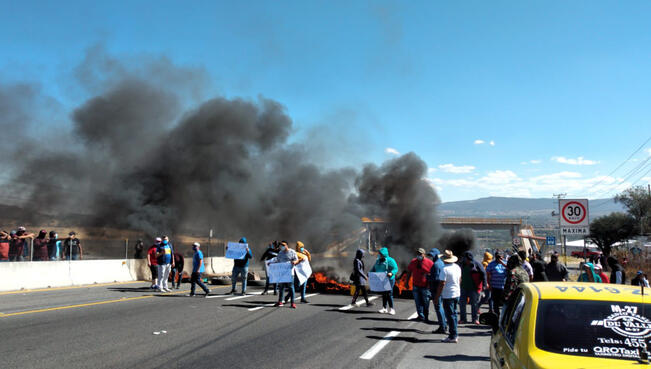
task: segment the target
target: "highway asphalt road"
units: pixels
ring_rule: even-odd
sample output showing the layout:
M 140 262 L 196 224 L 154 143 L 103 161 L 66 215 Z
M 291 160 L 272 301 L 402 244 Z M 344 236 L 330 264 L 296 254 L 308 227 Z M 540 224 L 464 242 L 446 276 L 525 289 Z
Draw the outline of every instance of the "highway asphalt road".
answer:
M 68 288 L 0 293 L 0 361 L 3 368 L 305 368 L 488 368 L 489 334 L 487 327 L 468 326 L 460 328 L 460 344 L 448 344 L 440 342 L 444 336 L 430 333 L 435 326 L 409 320 L 416 313 L 412 300 L 396 300 L 397 315 L 393 316 L 377 313 L 381 299 L 374 300 L 375 306 L 368 308 L 364 306 L 346 307 L 350 300 L 349 296 L 320 294 L 309 297 L 310 304 L 298 304 L 298 309 L 270 307 L 277 296 L 259 296 L 260 290 L 251 288 L 248 293 L 257 293 L 245 297 L 224 295 L 231 287 L 210 286 L 215 295 L 208 298 L 187 296 L 188 284 L 170 294 L 151 293 L 147 281 Z

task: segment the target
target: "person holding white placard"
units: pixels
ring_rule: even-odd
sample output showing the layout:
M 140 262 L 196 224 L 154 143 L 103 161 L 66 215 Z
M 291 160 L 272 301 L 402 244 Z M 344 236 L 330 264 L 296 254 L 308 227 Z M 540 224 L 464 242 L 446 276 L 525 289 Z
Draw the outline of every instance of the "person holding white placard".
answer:
M 247 245 L 246 249 L 246 253 L 242 259 L 234 259 L 233 262 L 234 262 L 232 272 L 232 289 L 229 294 L 235 294 L 238 275 L 242 277 L 242 290 L 241 295 L 245 295 L 247 286 L 248 271 L 249 259 L 253 258 L 249 247 Z M 240 244 L 247 244 L 247 239 L 243 236 L 239 241 Z
M 300 259 L 302 255 L 306 258 L 307 262 L 311 262 L 311 255 L 304 245 L 301 241 L 297 241 L 296 245 L 296 249 L 297 255 Z M 295 290 L 299 290 L 301 295 L 301 303 L 309 303 L 305 298 L 307 282 L 306 280 L 301 286 L 299 283 L 298 277 L 295 277 Z
M 387 247 L 381 248 L 376 262 L 370 272 L 385 272 L 390 282 L 391 290 L 382 292 L 383 308 L 378 311 L 382 314 L 387 313 L 395 315 L 393 296 L 393 288 L 395 284 L 395 276 L 398 271 L 397 262 L 389 256 L 389 253 Z M 391 310 L 387 310 L 387 303 L 390 309 Z
M 295 265 L 299 263 L 299 259 L 295 251 L 290 249 L 288 245 L 287 241 L 281 241 L 281 249 L 276 258 L 276 262 L 290 262 Z M 273 305 L 277 307 L 283 306 L 283 299 L 285 288 L 290 289 L 291 307 L 295 309 L 296 307 L 294 300 L 294 284 L 290 282 L 291 283 L 279 283 L 279 295 L 277 303 Z

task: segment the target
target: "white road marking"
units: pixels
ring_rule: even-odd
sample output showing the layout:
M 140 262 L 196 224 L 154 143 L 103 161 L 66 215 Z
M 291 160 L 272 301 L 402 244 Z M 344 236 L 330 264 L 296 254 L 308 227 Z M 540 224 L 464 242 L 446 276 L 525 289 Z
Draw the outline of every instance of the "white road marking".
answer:
M 390 331 L 390 332 L 361 356 L 360 355 L 360 359 L 366 360 L 370 360 L 378 353 L 387 345 L 388 345 L 393 338 L 398 336 L 401 333 L 398 331 Z
M 226 297 L 231 295 L 210 295 L 206 297 L 204 297 L 209 299 L 212 298 L 221 298 Z
M 366 360 L 370 360 L 386 346 L 388 345 L 393 338 L 398 336 L 401 333 L 398 331 L 390 331 L 390 332 L 363 354 L 360 359 Z M 410 320 L 417 317 L 419 313 L 415 312 L 408 318 Z M 411 326 L 415 322 L 411 322 L 408 326 Z
M 349 310 L 357 306 L 358 307 L 365 303 L 366 302 L 362 300 L 362 301 L 357 302 L 353 305 L 347 305 L 340 308 L 338 309 L 344 311 Z M 379 298 L 379 296 L 372 296 L 370 297 L 369 298 L 369 302 Z
M 249 308 L 248 311 L 256 311 L 264 308 L 265 307 L 272 307 L 276 304 L 274 303 L 269 303 L 271 304 L 267 304 L 260 306 L 252 308 Z M 306 298 L 318 295 L 318 293 L 314 293 L 312 294 L 308 294 L 305 296 Z
M 250 294 L 245 294 L 247 295 L 233 297 L 227 298 L 224 300 L 229 301 L 235 300 L 242 299 L 250 297 L 257 295 L 261 295 L 262 292 L 261 291 L 259 292 L 254 292 Z

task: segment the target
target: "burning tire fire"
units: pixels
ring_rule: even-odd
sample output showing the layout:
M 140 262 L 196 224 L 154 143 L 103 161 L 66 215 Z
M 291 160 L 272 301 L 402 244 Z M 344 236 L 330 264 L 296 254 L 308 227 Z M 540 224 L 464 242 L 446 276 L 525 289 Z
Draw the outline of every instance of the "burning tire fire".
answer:
M 314 272 L 312 276 L 308 279 L 307 286 L 308 291 L 329 294 L 333 294 L 352 295 L 351 290 L 352 284 L 339 282 L 336 277 L 330 277 L 322 272 Z M 412 279 L 407 280 L 407 274 L 403 272 L 396 280 L 396 284 L 394 288 L 394 297 L 399 298 L 413 298 L 412 289 Z

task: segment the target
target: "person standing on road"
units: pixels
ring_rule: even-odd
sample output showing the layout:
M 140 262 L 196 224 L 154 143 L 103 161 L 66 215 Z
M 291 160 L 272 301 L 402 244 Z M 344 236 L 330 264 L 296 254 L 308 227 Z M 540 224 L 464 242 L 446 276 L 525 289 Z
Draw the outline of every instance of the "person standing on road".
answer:
M 602 283 L 610 283 L 608 276 L 604 273 L 602 265 L 598 264 L 595 264 L 594 266 L 595 272 L 601 279 Z
M 268 269 L 267 264 L 268 261 L 276 257 L 277 257 L 279 249 L 277 241 L 272 241 L 274 242 L 270 243 L 262 256 L 260 260 L 264 263 L 265 269 L 266 279 L 265 288 L 261 295 L 266 295 L 270 286 Z M 277 284 L 274 283 L 273 290 L 275 296 L 277 293 Z
M 489 303 L 489 311 L 493 312 L 499 316 L 499 312 L 501 307 L 504 302 L 504 285 L 506 280 L 507 272 L 506 264 L 503 260 L 502 252 L 496 250 L 495 255 L 495 259 L 486 267 L 487 279 L 491 293 L 491 299 Z
M 460 296 L 460 317 L 459 324 L 467 324 L 466 306 L 468 299 L 471 307 L 471 316 L 473 324 L 479 325 L 478 317 L 479 313 L 479 298 L 482 290 L 487 287 L 486 274 L 481 264 L 475 260 L 473 255 L 470 251 L 466 251 L 463 256 L 462 267 L 462 274 Z
M 159 287 L 158 292 L 171 292 L 168 285 L 168 281 L 171 269 L 175 266 L 173 255 L 174 251 L 172 246 L 167 236 L 163 236 L 162 241 L 158 246 L 156 252 L 158 268 Z
M 38 236 L 34 239 L 33 244 L 33 261 L 48 261 L 48 241 L 46 237 L 48 232 L 45 230 L 40 230 Z
M 26 245 L 26 239 L 35 237 L 33 233 L 27 233 L 25 227 L 20 226 L 17 231 L 13 231 L 9 234 L 12 236 L 12 241 L 10 245 L 9 257 L 11 261 L 25 261 Z
M 546 272 L 546 265 L 544 261 L 541 253 L 532 254 L 533 259 L 531 264 L 533 271 L 533 277 L 532 281 L 534 282 L 549 281 Z
M 240 275 L 242 279 L 242 290 L 241 295 L 245 295 L 247 286 L 248 270 L 249 260 L 253 257 L 250 249 L 247 245 L 245 256 L 241 259 L 235 259 L 232 271 L 232 289 L 229 294 L 236 294 L 236 286 L 238 275 Z M 239 241 L 240 244 L 247 244 L 247 239 L 243 236 Z
M 507 264 L 507 269 L 508 271 L 504 289 L 504 301 L 508 300 L 513 292 L 517 289 L 520 284 L 524 283 L 529 282 L 529 276 L 527 272 L 521 267 L 522 262 L 518 254 L 514 254 L 508 259 Z
M 416 258 L 412 259 L 409 264 L 407 270 L 407 280 L 408 282 L 410 277 L 413 277 L 413 287 L 412 291 L 417 313 L 417 320 L 427 322 L 429 321 L 429 302 L 431 298 L 427 277 L 434 263 L 429 259 L 425 257 L 426 251 L 422 248 L 418 248 Z
M 588 262 L 584 264 L 581 266 L 582 272 L 579 276 L 577 280 L 579 282 L 583 282 L 602 283 L 601 279 L 597 273 L 595 273 L 594 266 L 592 263 Z
M 626 284 L 626 277 L 624 269 L 615 257 L 609 256 L 607 259 L 607 265 L 611 268 L 610 283 L 613 284 Z
M 366 284 L 368 280 L 368 277 L 365 271 L 365 267 L 363 259 L 364 255 L 364 251 L 361 249 L 357 249 L 355 258 L 353 261 L 353 272 L 351 277 L 355 290 L 351 303 L 351 305 L 355 305 L 358 298 L 361 293 L 365 300 L 367 307 L 372 305 L 368 298 L 368 293 L 366 288 Z
M 297 241 L 295 248 L 297 255 L 301 260 L 300 262 L 306 261 L 311 263 L 311 256 L 310 252 L 306 249 L 304 245 L 301 241 Z M 301 303 L 309 303 L 305 297 L 306 291 L 307 279 L 303 284 L 299 285 L 299 281 L 297 276 L 295 276 L 295 290 L 299 290 L 301 298 Z
M 205 268 L 203 260 L 203 254 L 200 249 L 200 245 L 198 242 L 194 242 L 192 247 L 194 252 L 193 257 L 193 267 L 191 277 L 191 287 L 190 296 L 195 296 L 195 291 L 197 283 L 201 289 L 202 288 L 205 294 L 204 296 L 209 296 L 210 291 L 205 285 L 202 280 L 202 273 L 205 272 Z
M 567 268 L 563 264 L 559 262 L 558 258 L 559 254 L 557 252 L 553 252 L 550 258 L 550 262 L 546 265 L 545 270 L 549 281 L 568 281 L 568 272 Z
M 81 260 L 83 257 L 83 250 L 82 245 L 80 241 L 76 236 L 76 232 L 72 231 L 69 233 L 69 237 L 65 239 L 63 243 L 64 247 L 64 254 L 67 260 Z
M 159 245 L 161 244 L 162 240 L 161 238 L 157 237 L 153 245 L 148 249 L 147 256 L 147 264 L 150 269 L 151 274 L 152 278 L 152 285 L 149 287 L 152 289 L 159 289 L 158 282 L 158 265 L 156 253 Z
M 446 279 L 439 284 L 435 300 L 441 298 L 445 314 L 445 318 L 449 329 L 448 337 L 441 341 L 447 343 L 458 343 L 457 306 L 459 302 L 460 294 L 460 289 L 462 274 L 462 270 L 456 263 L 458 259 L 450 250 L 445 250 L 442 260 L 445 264 L 443 271 Z
M 529 276 L 529 280 L 533 280 L 533 270 L 532 266 L 529 262 L 528 260 L 527 253 L 525 250 L 519 250 L 517 253 L 520 258 L 521 262 L 521 267 L 526 271 Z
M 182 254 L 178 252 L 174 252 L 173 256 L 174 258 L 174 266 L 171 271 L 172 287 L 173 288 L 179 289 L 182 282 L 183 276 L 184 262 L 184 258 Z M 178 281 L 175 288 L 175 281 L 178 276 Z M 202 264 L 203 266 L 203 261 Z
M 393 296 L 393 289 L 395 285 L 395 276 L 398 271 L 398 267 L 396 261 L 389 256 L 388 248 L 383 247 L 379 250 L 379 254 L 375 264 L 371 270 L 373 272 L 386 273 L 390 283 L 391 290 L 382 292 L 383 308 L 379 310 L 379 313 L 383 314 L 388 312 L 391 315 L 395 315 Z M 387 312 L 387 303 L 390 309 Z
M 298 264 L 299 259 L 295 251 L 289 248 L 287 241 L 281 241 L 281 249 L 276 258 L 276 262 L 290 262 L 294 265 Z M 283 299 L 285 288 L 290 289 L 291 308 L 296 308 L 294 297 L 295 292 L 294 289 L 294 284 L 290 282 L 291 283 L 279 283 L 279 291 L 278 300 L 276 304 L 273 305 L 277 307 L 283 306 Z
M 427 277 L 430 293 L 434 306 L 434 310 L 437 316 L 439 325 L 438 329 L 433 331 L 433 333 L 440 333 L 444 334 L 447 333 L 447 325 L 440 294 L 438 293 L 439 285 L 445 281 L 445 274 L 443 270 L 445 265 L 439 257 L 440 252 L 437 248 L 432 248 L 427 255 L 431 257 L 433 264 Z M 429 310 L 429 305 L 426 309 Z

